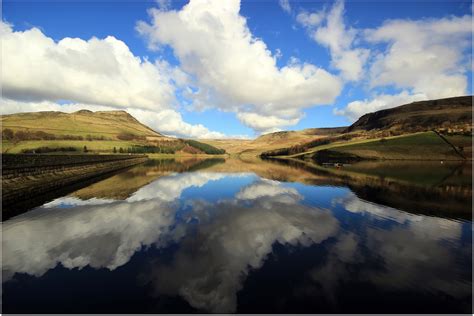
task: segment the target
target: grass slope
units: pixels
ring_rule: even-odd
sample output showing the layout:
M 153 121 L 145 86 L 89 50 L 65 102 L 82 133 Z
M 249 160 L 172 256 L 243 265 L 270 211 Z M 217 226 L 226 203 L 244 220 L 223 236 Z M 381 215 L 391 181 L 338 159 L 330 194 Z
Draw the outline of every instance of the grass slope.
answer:
M 339 156 L 356 156 L 365 159 L 423 160 L 459 160 L 463 159 L 453 148 L 434 132 L 425 132 L 407 135 L 385 139 L 385 138 L 356 143 L 342 145 L 326 146 L 326 148 L 318 148 L 315 152 L 312 157 L 318 157 L 321 153 L 332 154 L 343 154 Z
M 393 130 L 400 130 L 406 132 L 412 132 L 445 127 L 449 128 L 455 126 L 462 129 L 463 125 L 472 125 L 472 96 L 457 97 L 433 100 L 415 102 L 388 109 L 366 114 L 362 116 L 353 124 L 347 128 L 346 132 L 350 132 L 358 130 L 372 130 L 376 129 Z
M 263 152 L 290 146 L 306 143 L 315 139 L 319 139 L 328 136 L 337 135 L 348 127 L 336 127 L 334 128 L 312 128 L 299 131 L 284 131 L 265 134 L 253 140 L 232 139 L 212 140 L 199 140 L 202 142 L 224 149 L 228 153 L 232 155 L 257 156 Z
M 173 154 L 182 152 L 188 154 L 225 154 L 224 150 L 193 140 L 185 140 L 165 136 L 151 129 L 137 120 L 125 111 L 103 111 L 93 112 L 86 110 L 81 110 L 73 113 L 51 112 L 43 112 L 21 113 L 1 116 L 3 138 L 2 143 L 2 152 L 15 153 L 21 153 L 25 151 L 36 151 L 41 148 L 51 151 L 58 149 L 64 151 L 75 149 L 74 152 L 83 152 L 85 146 L 89 152 L 101 152 L 110 153 L 114 152 L 153 153 L 164 153 Z
M 103 111 L 93 112 L 85 110 L 81 110 L 73 113 L 51 112 L 42 112 L 20 113 L 1 116 L 2 129 L 10 128 L 14 131 L 20 130 L 37 131 L 42 131 L 56 135 L 71 135 L 84 136 L 91 135 L 97 137 L 102 136 L 107 139 L 117 140 L 120 134 L 129 134 L 137 136 L 154 137 L 164 137 L 161 134 L 142 124 L 125 111 Z

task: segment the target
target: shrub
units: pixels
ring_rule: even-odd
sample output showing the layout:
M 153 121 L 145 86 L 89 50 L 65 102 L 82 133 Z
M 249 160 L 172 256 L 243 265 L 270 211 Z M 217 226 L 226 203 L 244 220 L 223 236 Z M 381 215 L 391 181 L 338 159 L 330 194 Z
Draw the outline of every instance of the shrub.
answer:
M 361 136 L 360 134 L 344 134 L 337 136 L 320 138 L 300 145 L 296 145 L 291 147 L 284 148 L 263 152 L 260 156 L 263 158 L 267 157 L 287 155 L 292 155 L 304 152 L 311 148 L 328 144 L 333 142 L 340 141 L 344 141 L 352 139 Z
M 133 134 L 129 133 L 121 133 L 116 137 L 120 140 L 129 141 L 132 140 L 133 140 L 137 137 Z
M 78 150 L 77 148 L 73 147 L 56 147 L 52 148 L 48 147 L 37 147 L 39 148 L 31 149 L 26 149 L 22 150 L 22 153 L 36 153 L 38 154 L 56 152 L 77 152 Z
M 27 140 L 29 135 L 28 136 L 28 132 L 22 131 L 18 131 L 14 134 L 14 138 L 16 141 L 20 141 Z
M 4 129 L 3 128 L 2 134 L 2 138 L 8 140 L 12 140 L 14 138 L 14 134 L 13 130 L 12 130 L 8 128 Z
M 184 140 L 184 142 L 190 146 L 198 149 L 207 154 L 212 154 L 210 155 L 217 154 L 224 154 L 225 152 L 225 150 L 217 148 L 211 145 L 203 143 L 193 140 Z

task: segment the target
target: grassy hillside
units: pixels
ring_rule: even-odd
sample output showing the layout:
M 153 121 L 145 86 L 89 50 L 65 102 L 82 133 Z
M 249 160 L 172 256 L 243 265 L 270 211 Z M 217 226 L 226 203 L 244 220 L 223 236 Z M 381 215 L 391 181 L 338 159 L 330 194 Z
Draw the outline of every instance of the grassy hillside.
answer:
M 367 114 L 363 116 L 348 128 L 334 129 L 325 135 L 314 137 L 311 141 L 283 145 L 279 147 L 261 152 L 262 157 L 284 156 L 291 157 L 308 157 L 313 156 L 321 161 L 343 159 L 349 160 L 366 159 L 472 159 L 472 96 L 451 98 L 417 102 Z M 420 132 L 425 132 L 425 134 L 406 138 L 400 138 L 396 141 L 391 139 L 401 135 L 413 135 Z M 336 146 L 339 150 L 328 150 Z
M 310 157 L 320 161 L 336 160 L 343 160 L 346 158 L 350 160 L 365 159 L 422 160 L 456 160 L 465 159 L 455 149 L 434 132 L 426 132 L 396 137 L 386 139 L 386 138 L 350 144 L 330 146 L 316 151 Z
M 93 138 L 103 138 L 109 140 L 117 140 L 128 137 L 165 137 L 159 133 L 142 124 L 132 116 L 124 111 L 103 111 L 93 112 L 85 110 L 81 110 L 73 113 L 51 112 L 41 112 L 21 113 L 1 116 L 2 129 L 10 129 L 15 132 L 21 130 L 33 133 L 39 131 L 54 135 L 58 137 L 66 135 L 77 136 L 82 136 L 85 140 L 89 134 Z
M 2 128 L 2 152 L 17 153 L 89 152 L 120 153 L 158 153 L 173 154 L 177 153 L 198 154 L 222 154 L 226 151 L 197 141 L 180 139 L 164 136 L 141 123 L 125 111 L 103 111 L 93 112 L 84 110 L 72 113 L 50 112 L 21 113 L 1 116 Z
M 461 129 L 468 129 L 472 122 L 472 96 L 458 97 L 434 100 L 416 102 L 399 106 L 394 108 L 388 109 L 366 114 L 361 117 L 353 124 L 347 128 L 346 132 L 362 130 L 368 131 L 377 129 L 392 130 L 399 130 L 405 132 L 413 132 L 444 128 Z
M 230 139 L 216 140 L 202 140 L 200 141 L 223 149 L 229 154 L 251 156 L 258 156 L 263 152 L 297 144 L 303 144 L 311 141 L 315 139 L 319 139 L 324 137 L 337 135 L 348 127 L 336 127 L 334 128 L 312 128 L 299 131 L 284 131 L 265 134 L 253 140 Z

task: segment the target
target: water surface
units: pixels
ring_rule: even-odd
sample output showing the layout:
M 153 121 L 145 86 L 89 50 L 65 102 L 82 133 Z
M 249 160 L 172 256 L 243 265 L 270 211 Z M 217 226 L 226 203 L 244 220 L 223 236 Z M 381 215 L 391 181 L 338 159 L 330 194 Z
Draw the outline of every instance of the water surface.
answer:
M 49 202 L 3 222 L 3 312 L 87 313 L 262 312 L 349 313 L 368 312 L 391 313 L 403 312 L 470 313 L 472 296 L 471 166 L 455 164 L 358 164 L 341 168 L 327 168 L 302 162 L 222 160 L 155 160 L 132 168 Z

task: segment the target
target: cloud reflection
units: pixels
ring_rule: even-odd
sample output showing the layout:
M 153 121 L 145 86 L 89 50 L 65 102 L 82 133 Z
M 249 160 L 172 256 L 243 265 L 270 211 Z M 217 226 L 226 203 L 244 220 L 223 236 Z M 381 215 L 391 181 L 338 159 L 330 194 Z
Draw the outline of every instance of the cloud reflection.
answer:
M 86 267 L 114 269 L 127 263 L 136 252 L 146 247 L 167 248 L 172 242 L 179 245 L 166 260 L 160 257 L 149 257 L 150 270 L 142 273 L 140 280 L 151 286 L 153 295 L 158 298 L 162 295 L 182 297 L 198 311 L 228 313 L 237 311 L 237 296 L 250 272 L 259 270 L 272 253 L 276 243 L 301 247 L 316 246 L 324 248 L 323 255 L 308 270 L 300 272 L 311 289 L 307 295 L 322 297 L 315 292 L 320 291 L 328 301 L 336 304 L 344 284 L 369 284 L 383 291 L 429 291 L 447 296 L 463 298 L 471 294 L 469 279 L 460 263 L 464 260 L 467 265 L 470 244 L 461 246 L 462 223 L 446 219 L 412 214 L 362 200 L 350 192 L 333 200 L 333 211 L 318 208 L 306 197 L 311 191 L 300 191 L 281 182 L 259 179 L 244 187 L 239 181 L 234 184 L 238 190 L 234 197 L 210 203 L 203 199 L 180 199 L 182 192 L 189 187 L 200 188 L 203 198 L 210 192 L 204 187 L 206 183 L 230 177 L 245 177 L 256 179 L 254 175 L 198 172 L 175 174 L 161 178 L 139 190 L 126 201 L 92 199 L 87 201 L 66 197 L 14 218 L 3 223 L 3 262 L 4 282 L 14 277 L 15 273 L 24 273 L 39 277 L 59 264 L 69 269 Z
M 308 246 L 315 243 L 319 243 L 336 234 L 338 230 L 338 222 L 329 211 L 317 209 L 299 204 L 302 197 L 295 190 L 282 187 L 278 182 L 260 181 L 245 188 L 237 194 L 238 199 L 222 201 L 215 204 L 197 201 L 194 209 L 202 211 L 193 214 L 200 221 L 196 235 L 185 235 L 180 247 L 171 263 L 163 263 L 157 260 L 153 266 L 152 279 L 157 294 L 181 295 L 194 307 L 200 310 L 218 313 L 235 312 L 237 303 L 237 292 L 242 288 L 242 284 L 250 270 L 260 268 L 268 255 L 272 252 L 273 243 Z M 239 201 L 245 198 L 252 201 L 249 205 Z

